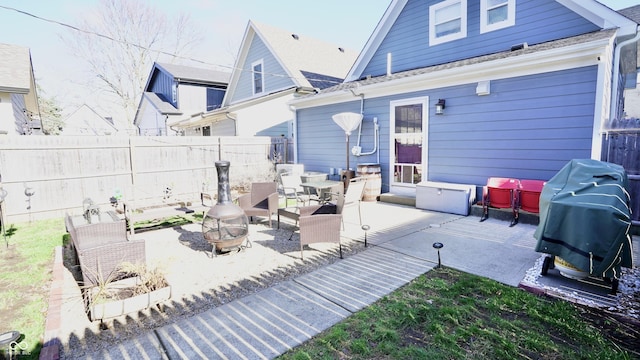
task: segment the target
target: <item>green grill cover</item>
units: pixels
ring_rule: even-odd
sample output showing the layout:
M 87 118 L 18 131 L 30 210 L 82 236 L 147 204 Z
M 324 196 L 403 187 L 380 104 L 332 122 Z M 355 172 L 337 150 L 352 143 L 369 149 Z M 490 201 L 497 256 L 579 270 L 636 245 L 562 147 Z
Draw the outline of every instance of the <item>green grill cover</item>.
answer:
M 567 164 L 551 179 L 544 185 L 540 198 L 540 222 L 534 234 L 537 240 L 536 251 L 560 257 L 582 271 L 587 272 L 591 276 L 610 278 L 619 278 L 621 267 L 632 267 L 632 246 L 630 233 L 631 223 L 630 198 L 628 191 L 628 179 L 624 168 L 618 165 L 589 159 L 574 159 Z

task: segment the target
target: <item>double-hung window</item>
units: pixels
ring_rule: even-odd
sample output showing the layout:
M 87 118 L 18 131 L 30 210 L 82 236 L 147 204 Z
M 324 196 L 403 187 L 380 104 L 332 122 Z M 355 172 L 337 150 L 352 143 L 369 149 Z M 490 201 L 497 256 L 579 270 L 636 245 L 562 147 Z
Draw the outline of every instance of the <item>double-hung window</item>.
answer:
M 515 0 L 480 0 L 481 7 L 480 16 L 480 33 L 488 32 L 515 25 Z
M 252 69 L 253 91 L 253 95 L 258 94 L 264 92 L 264 85 L 263 64 L 263 60 L 252 63 Z
M 429 44 L 430 46 L 466 37 L 467 33 L 467 0 L 446 0 L 429 7 Z

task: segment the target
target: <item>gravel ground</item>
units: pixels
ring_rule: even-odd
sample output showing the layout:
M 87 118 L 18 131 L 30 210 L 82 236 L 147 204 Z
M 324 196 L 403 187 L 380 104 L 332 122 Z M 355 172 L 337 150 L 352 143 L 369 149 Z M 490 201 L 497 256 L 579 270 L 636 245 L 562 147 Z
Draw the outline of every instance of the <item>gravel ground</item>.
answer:
M 62 328 L 59 335 L 62 345 L 61 359 L 78 358 L 181 319 L 186 318 L 264 289 L 283 281 L 289 280 L 339 260 L 338 247 L 332 244 L 316 244 L 305 250 L 305 261 L 300 260 L 299 238 L 292 224 L 283 224 L 282 229 L 270 228 L 266 222 L 250 225 L 251 247 L 232 254 L 210 258 L 211 247 L 202 237 L 200 224 L 193 224 L 136 234 L 137 238 L 146 239 L 148 264 L 163 269 L 172 288 L 172 298 L 166 302 L 162 312 L 156 307 L 105 322 L 108 328 L 101 330 L 99 321 L 91 322 L 85 312 L 80 290 L 74 278 L 74 268 L 70 263 L 70 251 L 65 249 L 65 299 L 62 309 Z M 605 310 L 636 319 L 640 318 L 640 269 L 635 262 L 633 269 L 623 269 L 619 290 L 618 307 Z M 348 257 L 365 249 L 361 241 L 351 239 L 360 237 L 362 232 L 352 233 L 347 232 L 343 236 L 343 254 Z M 525 280 L 535 281 L 540 272 L 541 259 L 529 272 Z
M 334 244 L 313 244 L 310 248 L 305 247 L 304 261 L 300 260 L 299 236 L 292 225 L 283 224 L 281 229 L 269 228 L 267 223 L 250 225 L 250 246 L 240 251 L 211 258 L 211 246 L 203 239 L 200 224 L 193 224 L 136 234 L 136 237 L 146 239 L 147 259 L 150 266 L 157 266 L 163 270 L 172 289 L 172 297 L 164 306 L 162 311 L 155 307 L 140 312 L 105 321 L 106 329 L 102 329 L 99 321 L 91 322 L 85 312 L 80 290 L 74 279 L 74 268 L 70 262 L 69 249 L 65 249 L 65 284 L 68 294 L 63 304 L 60 337 L 63 344 L 61 358 L 70 359 L 83 356 L 183 318 L 189 317 L 215 307 L 262 290 L 283 281 L 289 280 L 339 260 L 338 247 Z M 365 249 L 362 242 L 347 239 L 343 236 L 342 250 L 345 258 Z

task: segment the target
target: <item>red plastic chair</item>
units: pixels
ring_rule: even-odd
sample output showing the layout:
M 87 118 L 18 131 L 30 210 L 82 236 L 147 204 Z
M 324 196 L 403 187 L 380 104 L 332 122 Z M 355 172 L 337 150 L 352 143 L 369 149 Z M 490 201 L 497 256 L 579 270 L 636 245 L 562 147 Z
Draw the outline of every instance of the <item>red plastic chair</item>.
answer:
M 519 206 L 518 201 L 518 190 L 520 186 L 520 182 L 518 179 L 510 178 L 504 178 L 492 177 L 487 180 L 487 185 L 483 187 L 483 215 L 480 220 L 482 222 L 488 218 L 488 207 L 499 208 L 511 208 L 513 212 L 513 219 L 510 226 L 516 225 L 518 221 L 518 210 Z
M 520 208 L 525 211 L 533 213 L 539 213 L 539 201 L 541 192 L 546 182 L 541 180 L 524 180 L 524 179 L 520 181 L 519 198 Z

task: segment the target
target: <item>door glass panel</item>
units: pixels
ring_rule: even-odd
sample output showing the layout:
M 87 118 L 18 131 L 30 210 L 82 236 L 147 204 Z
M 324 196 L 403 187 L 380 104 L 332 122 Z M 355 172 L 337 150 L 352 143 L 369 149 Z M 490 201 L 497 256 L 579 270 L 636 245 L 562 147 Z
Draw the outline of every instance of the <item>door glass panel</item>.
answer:
M 394 146 L 395 161 L 394 174 L 394 181 L 397 183 L 414 184 L 419 183 L 422 179 L 422 148 L 423 144 L 422 119 L 422 104 L 413 104 L 395 107 L 395 123 Z

